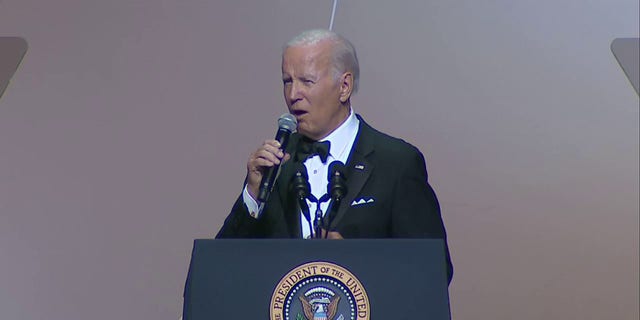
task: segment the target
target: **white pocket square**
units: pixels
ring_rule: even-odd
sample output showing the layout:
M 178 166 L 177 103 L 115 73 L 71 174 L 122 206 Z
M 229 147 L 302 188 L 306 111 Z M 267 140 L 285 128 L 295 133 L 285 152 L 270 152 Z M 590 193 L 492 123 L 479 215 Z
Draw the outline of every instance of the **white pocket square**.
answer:
M 351 204 L 351 206 L 363 205 L 364 204 L 373 203 L 374 201 L 374 199 L 372 198 L 366 198 L 362 197 L 364 198 L 355 199 Z

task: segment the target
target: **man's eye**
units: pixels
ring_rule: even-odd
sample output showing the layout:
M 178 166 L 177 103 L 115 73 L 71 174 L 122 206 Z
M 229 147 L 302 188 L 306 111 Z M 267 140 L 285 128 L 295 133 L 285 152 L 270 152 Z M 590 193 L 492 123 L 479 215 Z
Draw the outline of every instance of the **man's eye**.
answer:
M 290 84 L 291 83 L 291 79 L 283 79 L 283 84 Z

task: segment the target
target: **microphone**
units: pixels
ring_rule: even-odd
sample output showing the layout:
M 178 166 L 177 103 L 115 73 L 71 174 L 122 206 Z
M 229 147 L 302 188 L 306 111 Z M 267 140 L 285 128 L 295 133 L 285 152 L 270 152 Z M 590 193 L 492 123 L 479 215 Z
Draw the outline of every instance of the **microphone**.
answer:
M 331 198 L 336 205 L 338 205 L 347 192 L 345 169 L 345 165 L 339 161 L 333 161 L 329 166 L 327 190 L 331 196 Z
M 294 172 L 295 172 L 291 180 L 290 186 L 296 199 L 298 202 L 299 207 L 309 224 L 311 223 L 310 211 L 306 200 L 310 194 L 310 185 L 308 181 L 308 175 L 307 170 L 303 163 L 295 163 Z M 311 231 L 311 224 L 310 229 Z
M 342 162 L 338 161 L 334 161 L 329 165 L 328 182 L 327 189 L 332 201 L 328 210 L 329 211 L 327 216 L 326 227 L 328 232 L 334 217 L 337 213 L 339 207 L 342 200 L 347 193 L 346 174 L 345 175 L 346 167 Z
M 284 151 L 287 145 L 290 136 L 297 126 L 297 122 L 294 116 L 288 113 L 284 113 L 278 120 L 278 129 L 275 138 L 281 145 L 281 149 Z M 266 169 L 263 175 L 260 186 L 257 200 L 263 203 L 267 201 L 271 193 L 280 165 L 275 165 Z

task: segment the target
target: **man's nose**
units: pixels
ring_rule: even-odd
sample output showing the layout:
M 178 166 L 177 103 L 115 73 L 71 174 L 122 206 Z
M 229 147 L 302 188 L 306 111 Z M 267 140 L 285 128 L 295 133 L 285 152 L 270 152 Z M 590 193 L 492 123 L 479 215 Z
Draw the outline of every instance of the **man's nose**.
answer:
M 287 97 L 291 102 L 298 100 L 300 97 L 300 87 L 299 82 L 295 81 L 293 81 L 290 86 L 290 88 L 287 94 L 288 95 Z

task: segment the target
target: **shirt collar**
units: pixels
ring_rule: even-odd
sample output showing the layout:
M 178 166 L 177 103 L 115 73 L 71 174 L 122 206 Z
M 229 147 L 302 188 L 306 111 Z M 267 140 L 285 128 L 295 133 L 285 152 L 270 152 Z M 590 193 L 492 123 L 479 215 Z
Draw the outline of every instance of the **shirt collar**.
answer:
M 350 151 L 348 147 L 352 145 L 358 130 L 359 122 L 352 108 L 350 108 L 350 113 L 346 120 L 336 129 L 326 137 L 319 141 L 329 141 L 331 145 L 329 154 L 335 159 L 346 159 L 345 155 L 347 155 Z

